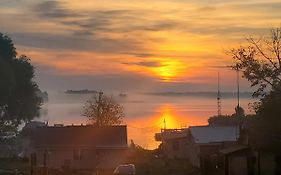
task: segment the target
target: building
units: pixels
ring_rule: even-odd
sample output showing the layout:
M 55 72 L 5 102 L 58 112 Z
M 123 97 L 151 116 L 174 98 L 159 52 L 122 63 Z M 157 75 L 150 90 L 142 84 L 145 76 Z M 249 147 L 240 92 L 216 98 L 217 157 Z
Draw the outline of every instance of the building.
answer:
M 194 127 L 189 127 L 189 131 L 190 135 L 189 143 L 187 146 L 188 153 L 188 157 L 190 161 L 194 166 L 199 167 L 203 167 L 207 160 L 207 163 L 213 155 L 214 156 L 218 154 L 220 149 L 222 149 L 233 146 L 233 145 L 237 144 L 239 137 L 239 130 L 237 127 L 233 126 L 220 126 L 216 127 L 206 126 L 192 126 Z
M 224 157 L 224 164 L 223 169 L 224 171 L 224 175 L 254 175 L 257 168 L 258 170 L 256 156 L 257 158 L 257 153 L 252 150 L 251 147 L 244 145 L 236 145 L 231 147 L 220 150 L 220 153 L 222 153 Z
M 162 148 L 163 155 L 169 158 L 182 158 L 187 159 L 196 167 L 206 167 L 207 162 L 215 155 L 218 155 L 220 150 L 237 144 L 239 136 L 239 129 L 234 126 L 224 126 L 226 127 L 218 126 L 192 126 L 188 128 L 170 130 L 162 130 L 162 132 L 156 134 L 156 140 L 162 142 L 161 148 Z
M 187 151 L 186 147 L 188 143 L 188 135 L 189 137 L 188 129 L 164 129 L 160 132 L 162 133 L 157 133 L 155 136 L 156 141 L 160 141 L 162 142 L 161 146 L 161 150 L 162 150 L 164 156 L 171 159 L 180 158 L 187 158 Z
M 31 156 L 32 165 L 36 168 L 44 167 L 45 169 L 70 170 L 89 170 L 91 171 L 99 169 L 109 169 L 113 170 L 116 166 L 123 162 L 125 158 L 127 147 L 127 126 L 107 126 L 101 127 L 89 125 L 73 126 L 53 125 L 55 126 L 43 126 L 28 128 L 24 130 L 25 142 L 24 151 L 23 155 Z

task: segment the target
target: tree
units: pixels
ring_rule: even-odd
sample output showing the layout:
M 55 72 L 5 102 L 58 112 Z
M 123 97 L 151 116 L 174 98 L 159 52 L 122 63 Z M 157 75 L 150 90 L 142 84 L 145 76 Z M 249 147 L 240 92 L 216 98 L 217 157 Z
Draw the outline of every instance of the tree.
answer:
M 34 76 L 34 67 L 32 66 L 28 57 L 23 55 L 19 56 L 17 54 L 16 49 L 11 39 L 7 36 L 1 33 L 0 34 L 0 138 L 4 138 L 8 134 L 13 135 L 17 130 L 18 126 L 24 122 L 30 121 L 35 117 L 39 116 L 39 112 L 41 104 L 41 98 L 36 94 L 39 90 L 37 83 L 33 80 Z
M 249 46 L 231 50 L 231 54 L 236 62 L 232 67 L 233 69 L 243 71 L 243 77 L 250 81 L 252 87 L 257 87 L 257 90 L 253 94 L 254 97 L 261 97 L 254 107 L 256 115 L 251 125 L 250 136 L 251 144 L 260 151 L 275 153 L 276 167 L 276 174 L 281 173 L 278 167 L 281 167 L 281 153 L 280 149 L 281 145 L 281 106 L 281 28 L 276 28 L 271 30 L 271 35 L 268 37 L 262 37 L 257 40 L 251 37 L 247 38 Z
M 101 126 L 118 125 L 122 123 L 122 119 L 123 119 L 125 115 L 124 114 L 123 106 L 122 106 L 116 102 L 113 98 L 105 95 L 101 92 L 99 92 L 94 95 L 91 99 L 87 101 L 84 107 L 83 116 L 86 116 L 94 125 Z
M 255 39 L 252 37 L 247 38 L 249 45 L 245 47 L 235 48 L 230 51 L 230 52 L 236 63 L 232 67 L 233 69 L 243 71 L 243 77 L 250 81 L 252 87 L 258 87 L 258 89 L 254 92 L 253 96 L 258 97 L 264 97 L 266 94 L 266 90 L 269 89 L 277 90 L 280 85 L 281 81 L 281 28 L 271 29 L 271 35 L 268 37 L 260 37 L 259 39 Z

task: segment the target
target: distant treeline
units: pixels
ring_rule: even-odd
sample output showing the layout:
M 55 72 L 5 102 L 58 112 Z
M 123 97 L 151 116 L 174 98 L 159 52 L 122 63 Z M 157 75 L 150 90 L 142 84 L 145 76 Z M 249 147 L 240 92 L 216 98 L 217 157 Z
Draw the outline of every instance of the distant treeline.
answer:
M 186 96 L 203 97 L 217 97 L 217 92 L 184 92 L 177 92 L 170 91 L 166 92 L 149 92 L 144 94 L 150 95 L 167 96 Z M 237 92 L 221 92 L 221 97 L 224 98 L 236 98 L 237 96 Z M 248 98 L 252 97 L 252 92 L 240 92 L 240 97 L 244 98 Z
M 88 94 L 99 93 L 95 90 L 92 90 L 85 89 L 81 90 L 68 90 L 64 92 L 67 94 Z

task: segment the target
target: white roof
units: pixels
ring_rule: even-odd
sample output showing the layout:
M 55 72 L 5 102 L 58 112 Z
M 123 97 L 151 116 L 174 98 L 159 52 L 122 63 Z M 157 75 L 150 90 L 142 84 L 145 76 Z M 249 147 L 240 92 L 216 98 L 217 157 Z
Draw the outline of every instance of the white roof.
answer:
M 216 127 L 204 126 L 195 126 L 189 128 L 192 136 L 193 136 L 195 143 L 207 143 L 218 142 L 233 141 L 237 141 L 237 140 L 239 136 L 239 128 L 235 126 Z

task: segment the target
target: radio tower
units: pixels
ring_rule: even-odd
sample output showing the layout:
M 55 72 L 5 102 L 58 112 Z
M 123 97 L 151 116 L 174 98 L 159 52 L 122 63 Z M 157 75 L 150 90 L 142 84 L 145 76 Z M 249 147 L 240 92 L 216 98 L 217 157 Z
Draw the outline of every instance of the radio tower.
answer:
M 240 89 L 239 76 L 239 70 L 237 67 L 237 107 L 240 107 Z
M 218 114 L 216 115 L 221 116 L 221 100 L 220 85 L 220 74 L 218 71 L 218 87 L 217 98 L 218 112 L 217 110 Z

